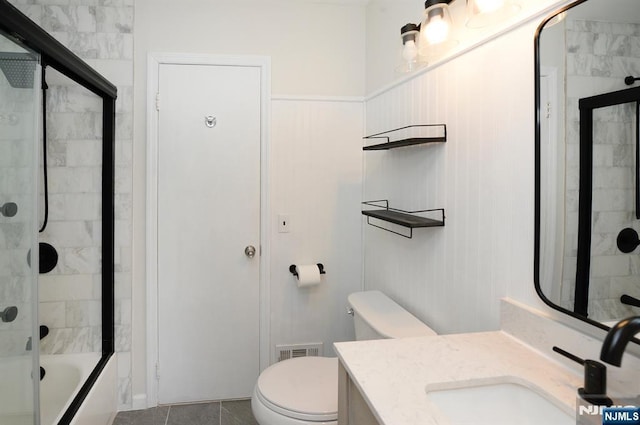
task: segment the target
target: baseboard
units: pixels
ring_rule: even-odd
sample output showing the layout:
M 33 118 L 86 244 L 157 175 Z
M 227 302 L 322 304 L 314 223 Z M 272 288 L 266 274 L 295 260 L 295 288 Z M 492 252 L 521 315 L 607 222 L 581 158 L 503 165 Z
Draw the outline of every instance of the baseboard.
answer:
M 148 406 L 147 401 L 147 397 L 146 393 L 141 393 L 143 394 L 137 394 L 133 395 L 132 400 L 132 410 L 138 410 L 145 409 L 150 407 L 152 406 Z

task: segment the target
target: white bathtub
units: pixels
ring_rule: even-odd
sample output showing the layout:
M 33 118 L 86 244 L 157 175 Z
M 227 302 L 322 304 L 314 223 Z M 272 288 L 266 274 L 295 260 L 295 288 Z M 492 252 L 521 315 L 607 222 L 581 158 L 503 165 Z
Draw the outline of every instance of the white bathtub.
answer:
M 40 356 L 40 364 L 45 370 L 45 376 L 40 382 L 40 403 L 41 425 L 54 425 L 58 423 L 76 395 L 96 365 L 100 357 L 98 353 L 83 353 L 81 354 L 46 355 Z M 3 400 L 3 410 L 0 414 L 0 425 L 32 425 L 32 392 L 30 376 L 31 372 L 31 359 L 26 356 L 20 357 L 0 359 L 0 374 L 3 378 L 3 382 L 17 382 L 16 386 L 4 385 L 0 391 L 0 400 Z M 100 375 L 72 420 L 70 425 L 109 425 L 115 416 L 116 410 L 116 375 L 115 356 L 112 356 Z

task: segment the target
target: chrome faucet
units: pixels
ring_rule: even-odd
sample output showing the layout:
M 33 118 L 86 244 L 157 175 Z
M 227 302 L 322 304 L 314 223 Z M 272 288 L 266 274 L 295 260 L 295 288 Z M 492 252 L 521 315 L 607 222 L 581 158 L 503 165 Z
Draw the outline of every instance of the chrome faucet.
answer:
M 615 366 L 620 366 L 624 351 L 628 343 L 640 330 L 640 316 L 635 316 L 624 319 L 620 321 L 610 329 L 603 343 L 600 356 L 600 359 L 605 362 Z

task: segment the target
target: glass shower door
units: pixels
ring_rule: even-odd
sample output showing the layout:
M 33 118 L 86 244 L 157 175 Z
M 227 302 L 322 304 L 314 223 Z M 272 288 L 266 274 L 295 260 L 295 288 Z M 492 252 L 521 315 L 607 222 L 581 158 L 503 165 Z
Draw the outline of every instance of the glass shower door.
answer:
M 39 423 L 38 405 L 39 373 L 38 345 L 37 330 L 37 232 L 37 175 L 38 117 L 40 93 L 40 75 L 39 56 L 28 51 L 0 32 L 0 378 L 0 425 L 30 425 Z

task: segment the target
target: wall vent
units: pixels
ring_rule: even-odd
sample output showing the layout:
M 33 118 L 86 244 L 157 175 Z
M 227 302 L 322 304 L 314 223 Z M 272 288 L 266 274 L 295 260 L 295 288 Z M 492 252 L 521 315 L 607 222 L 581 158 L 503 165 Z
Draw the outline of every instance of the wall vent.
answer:
M 310 356 L 323 356 L 323 343 L 311 343 L 307 344 L 275 345 L 275 358 L 277 362 L 292 358 Z

